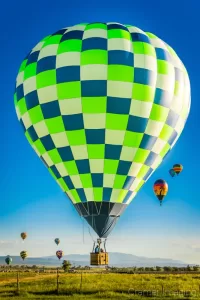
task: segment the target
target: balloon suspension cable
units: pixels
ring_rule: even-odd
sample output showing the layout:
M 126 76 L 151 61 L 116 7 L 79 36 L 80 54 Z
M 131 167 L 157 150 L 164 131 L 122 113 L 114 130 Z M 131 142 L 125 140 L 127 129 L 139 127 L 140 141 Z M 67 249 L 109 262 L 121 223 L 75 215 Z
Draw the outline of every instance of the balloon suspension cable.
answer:
M 89 226 L 88 225 L 88 230 L 92 240 L 93 240 L 94 244 L 95 242 L 94 238 L 93 238 L 91 233 L 90 230 Z
M 107 252 L 106 249 L 106 243 L 107 239 L 105 239 L 104 244 L 104 251 Z

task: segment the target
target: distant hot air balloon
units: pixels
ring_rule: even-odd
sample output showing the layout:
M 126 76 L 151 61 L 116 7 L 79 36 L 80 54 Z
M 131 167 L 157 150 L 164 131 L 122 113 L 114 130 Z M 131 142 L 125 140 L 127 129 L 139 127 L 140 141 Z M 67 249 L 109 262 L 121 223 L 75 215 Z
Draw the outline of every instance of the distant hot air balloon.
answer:
M 160 179 L 155 182 L 153 187 L 155 195 L 156 195 L 160 202 L 160 205 L 162 205 L 162 202 L 168 191 L 168 186 L 167 182 L 162 179 Z
M 176 171 L 175 173 L 174 169 L 170 169 L 169 172 L 172 177 L 174 177 L 176 175 Z
M 21 258 L 24 260 L 28 255 L 27 251 L 21 251 L 20 254 Z
M 58 238 L 57 238 L 54 240 L 57 245 L 60 243 L 60 239 Z
M 12 258 L 8 255 L 5 259 L 6 264 L 9 265 L 12 263 Z
M 182 173 L 183 167 L 181 164 L 175 164 L 173 167 L 174 172 L 175 172 L 178 176 L 181 171 Z
M 26 232 L 23 232 L 21 233 L 21 237 L 24 241 L 27 237 L 27 233 Z
M 58 250 L 56 253 L 56 257 L 57 256 L 59 260 L 63 257 L 64 254 L 62 250 Z
M 46 37 L 33 48 L 22 62 L 16 82 L 16 89 L 14 99 L 17 115 L 30 144 L 75 207 L 79 214 L 84 217 L 100 238 L 107 238 L 122 214 L 143 185 L 160 164 L 179 138 L 186 122 L 190 109 L 190 85 L 187 72 L 183 64 L 175 52 L 169 45 L 153 34 L 142 30 L 134 26 L 115 23 L 97 23 L 81 24 L 62 29 L 53 34 Z

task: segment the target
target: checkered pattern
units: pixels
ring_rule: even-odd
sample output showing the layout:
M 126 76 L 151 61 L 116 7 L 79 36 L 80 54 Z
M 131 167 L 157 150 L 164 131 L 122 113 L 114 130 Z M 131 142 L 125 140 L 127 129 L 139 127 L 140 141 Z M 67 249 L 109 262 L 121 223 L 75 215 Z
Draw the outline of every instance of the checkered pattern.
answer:
M 184 66 L 171 47 L 153 34 L 144 32 L 136 27 L 114 23 L 93 23 L 91 24 L 81 24 L 60 30 L 44 39 L 36 45 L 22 63 L 16 80 L 15 105 L 18 117 L 24 129 L 26 137 L 49 171 L 74 204 L 87 201 L 107 201 L 128 204 L 173 147 L 182 131 L 190 110 L 190 85 L 188 76 Z

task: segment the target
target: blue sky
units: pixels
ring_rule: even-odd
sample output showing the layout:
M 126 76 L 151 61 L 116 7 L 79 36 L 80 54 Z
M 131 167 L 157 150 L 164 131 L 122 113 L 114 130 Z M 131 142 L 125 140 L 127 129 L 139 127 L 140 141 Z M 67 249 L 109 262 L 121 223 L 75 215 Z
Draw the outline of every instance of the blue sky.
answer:
M 15 1 L 3 1 L 0 16 L 0 24 L 2 29 L 0 53 L 1 67 L 1 139 L 0 155 L 1 159 L 0 186 L 0 255 L 18 254 L 24 246 L 29 252 L 30 256 L 53 255 L 57 249 L 52 240 L 58 236 L 62 241 L 60 247 L 66 253 L 86 253 L 90 251 L 92 246 L 92 239 L 88 231 L 88 226 L 83 224 L 73 207 L 29 145 L 17 120 L 13 102 L 13 96 L 15 80 L 20 63 L 32 47 L 45 36 L 52 33 L 61 28 L 80 23 L 97 21 L 108 22 L 114 21 L 137 26 L 145 31 L 153 32 L 174 48 L 186 66 L 190 77 L 192 97 L 190 114 L 184 130 L 176 145 L 166 159 L 144 186 L 121 218 L 109 239 L 108 246 L 108 251 L 118 251 L 152 257 L 168 257 L 194 263 L 200 263 L 200 203 L 198 194 L 199 172 L 199 157 L 200 137 L 198 131 L 198 118 L 200 107 L 198 88 L 199 84 L 199 52 L 200 42 L 197 35 L 200 26 L 198 13 L 200 8 L 198 1 L 170 0 L 166 1 L 154 0 L 133 1 L 127 0 L 123 2 L 103 0 L 99 1 L 34 0 L 27 5 L 27 1 L 21 0 Z M 152 191 L 152 186 L 157 178 L 166 179 L 169 185 L 169 192 L 161 209 Z M 168 171 L 173 164 L 181 162 L 184 166 L 184 170 L 178 178 L 170 178 Z M 19 236 L 21 231 L 27 231 L 29 235 L 25 246 L 21 243 Z M 92 233 L 94 239 L 96 234 Z

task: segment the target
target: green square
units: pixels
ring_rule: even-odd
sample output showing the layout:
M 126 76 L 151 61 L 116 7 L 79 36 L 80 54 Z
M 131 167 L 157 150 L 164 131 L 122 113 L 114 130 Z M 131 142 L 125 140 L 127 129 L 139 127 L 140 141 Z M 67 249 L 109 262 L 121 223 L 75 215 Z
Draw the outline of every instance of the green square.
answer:
M 157 60 L 157 72 L 160 74 L 170 74 L 172 70 L 172 65 L 167 61 L 161 60 Z
M 124 185 L 125 181 L 127 177 L 128 176 L 122 175 L 120 175 L 116 174 L 114 182 L 114 184 L 113 188 L 118 189 L 122 189 Z
M 88 24 L 85 29 L 85 31 L 92 29 L 105 29 L 106 32 L 107 28 L 107 25 L 102 23 L 90 23 L 92 24 Z
M 107 97 L 82 97 L 82 109 L 83 113 L 106 113 L 107 101 Z
M 126 196 L 128 192 L 128 190 L 122 190 L 117 198 L 115 202 L 122 203 Z
M 134 68 L 129 66 L 117 65 L 108 65 L 108 80 L 118 81 L 129 82 L 133 82 L 134 74 Z
M 174 94 L 174 95 L 178 96 L 179 95 L 181 90 L 181 86 L 179 82 L 180 81 L 175 81 Z
M 33 76 L 36 76 L 37 72 L 37 63 L 33 63 L 29 64 L 25 69 L 24 72 L 24 80 L 25 80 Z
M 56 70 L 50 70 L 42 72 L 38 74 L 37 73 L 36 80 L 37 89 L 48 86 L 55 85 L 57 80 L 56 79 Z
M 94 200 L 95 201 L 102 201 L 103 197 L 103 188 L 93 188 Z
M 92 188 L 93 186 L 92 181 L 91 174 L 79 174 L 82 184 L 83 188 Z
M 21 115 L 22 117 L 23 115 L 23 114 L 27 112 L 27 108 L 25 98 L 21 98 L 18 102 L 18 108 Z
M 48 168 L 48 170 L 54 179 L 57 181 L 57 178 L 53 172 L 51 168 Z
M 126 39 L 131 41 L 131 36 L 129 32 L 130 31 L 126 31 L 122 29 L 112 29 L 108 30 L 108 39 L 115 38 L 119 38 Z
M 56 164 L 62 162 L 62 160 L 57 149 L 53 149 L 53 150 L 48 151 L 48 154 L 54 164 Z
M 95 64 L 103 64 L 107 65 L 108 63 L 108 52 L 104 50 L 88 50 L 81 53 L 81 67 L 82 65 Z
M 117 160 L 105 159 L 104 162 L 104 174 L 115 174 L 117 173 L 118 163 L 119 165 L 119 160 Z
M 69 82 L 61 83 L 57 84 L 58 99 L 60 100 L 65 99 L 80 98 L 81 96 L 81 83 L 80 81 L 76 81 L 74 82 Z
M 140 182 L 135 190 L 136 194 L 138 192 L 145 182 L 144 180 L 140 180 L 142 181 Z
M 143 164 L 146 160 L 150 152 L 150 151 L 145 149 L 141 149 L 139 148 L 136 153 L 135 157 L 134 158 L 134 162 Z
M 142 179 L 147 173 L 150 168 L 149 166 L 143 165 L 139 172 L 138 171 L 137 177 L 138 179 Z
M 14 103 L 16 107 L 18 107 L 17 94 L 15 92 L 14 97 Z M 23 98 L 22 97 L 22 99 L 23 99 Z
M 86 144 L 86 140 L 85 131 L 84 129 L 80 130 L 76 130 L 70 131 L 66 131 L 68 140 L 70 146 L 79 145 L 84 145 Z
M 29 134 L 27 130 L 25 133 L 25 135 L 29 143 L 32 145 L 33 143 L 32 139 Z
M 159 138 L 165 141 L 168 141 L 173 132 L 173 128 L 166 124 L 164 124 L 164 125 L 161 132 L 160 133 Z
M 72 161 L 63 162 L 67 171 L 70 177 L 71 174 L 72 175 L 79 175 L 79 174 L 76 163 L 73 159 Z
M 144 48 L 143 44 L 145 43 L 141 42 L 133 42 L 133 53 L 136 54 L 144 54 Z
M 45 37 L 39 42 L 44 42 L 50 37 L 52 36 L 50 35 L 49 35 Z
M 103 159 L 105 154 L 105 145 L 103 144 L 97 144 L 99 145 L 93 144 L 87 144 L 88 155 L 89 159 Z
M 38 140 L 34 142 L 34 145 L 38 151 L 40 155 L 43 155 L 46 151 L 46 150 L 43 145 L 40 139 L 38 139 Z
M 82 44 L 82 40 L 72 39 L 71 40 L 67 40 L 60 43 L 58 49 L 57 54 L 59 54 L 67 52 L 81 52 Z
M 76 190 L 75 189 L 71 189 L 73 190 L 70 190 L 71 195 L 73 196 L 73 201 L 74 199 L 76 203 L 80 203 L 81 201 L 81 200 Z
M 108 113 L 106 115 L 106 129 L 111 129 L 122 130 L 126 130 L 128 122 L 129 115 L 118 114 L 114 114 Z
M 151 44 L 147 43 L 144 42 L 143 44 L 144 50 L 144 54 L 147 55 L 152 56 L 156 58 L 157 58 L 156 54 L 155 49 Z
M 65 131 L 65 128 L 63 122 L 62 117 L 54 117 L 56 118 L 46 119 L 45 118 L 45 122 L 49 132 L 51 134 L 57 133 Z
M 46 40 L 42 47 L 43 48 L 49 45 L 55 44 L 59 44 L 62 37 L 62 34 L 58 34 L 60 35 L 56 35 L 50 36 L 50 38 Z
M 152 120 L 163 122 L 165 122 L 168 116 L 169 110 L 168 108 L 162 106 L 157 104 L 153 104 L 150 116 L 149 118 Z
M 60 178 L 56 180 L 60 183 L 60 184 L 65 192 L 68 191 L 69 191 L 69 189 L 66 184 L 64 180 L 62 179 L 64 178 Z
M 21 64 L 19 70 L 18 74 L 19 73 L 21 72 L 24 71 L 25 68 L 27 63 L 28 59 L 25 59 Z
M 163 148 L 159 155 L 160 155 L 161 158 L 163 158 L 167 153 L 170 149 L 170 145 L 168 144 L 166 144 Z
M 32 108 L 28 111 L 32 124 L 35 124 L 45 119 L 44 118 L 41 108 L 41 107 L 42 106 L 38 105 L 37 106 Z
M 139 133 L 128 131 L 126 131 L 123 144 L 125 146 L 138 148 L 141 142 L 143 137 L 143 133 Z
M 155 88 L 150 86 L 137 83 L 133 83 L 132 98 L 132 99 L 144 101 L 149 102 L 153 102 L 154 100 Z

